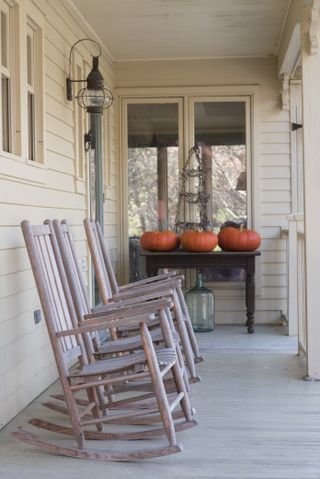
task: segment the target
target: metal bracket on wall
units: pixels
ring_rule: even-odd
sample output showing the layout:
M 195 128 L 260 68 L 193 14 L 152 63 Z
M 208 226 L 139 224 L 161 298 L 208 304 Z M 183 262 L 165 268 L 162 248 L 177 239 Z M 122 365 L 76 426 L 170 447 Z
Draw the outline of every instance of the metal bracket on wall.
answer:
M 292 122 L 291 125 L 291 130 L 294 131 L 295 131 L 303 127 L 303 125 L 298 123 Z

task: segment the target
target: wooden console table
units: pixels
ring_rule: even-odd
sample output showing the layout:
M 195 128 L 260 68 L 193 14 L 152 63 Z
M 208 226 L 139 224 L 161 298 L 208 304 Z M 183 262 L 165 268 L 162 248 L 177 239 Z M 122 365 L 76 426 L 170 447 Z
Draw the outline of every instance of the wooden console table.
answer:
M 246 273 L 246 277 L 245 281 L 246 285 L 245 301 L 246 307 L 246 325 L 248 333 L 254 333 L 255 296 L 255 258 L 261 254 L 259 251 L 247 252 L 232 252 L 218 251 L 206 253 L 196 253 L 179 250 L 171 252 L 153 252 L 142 250 L 140 254 L 146 258 L 146 271 L 148 276 L 156 275 L 159 268 L 170 268 L 174 269 L 193 268 L 201 269 L 202 268 L 240 268 L 244 269 Z

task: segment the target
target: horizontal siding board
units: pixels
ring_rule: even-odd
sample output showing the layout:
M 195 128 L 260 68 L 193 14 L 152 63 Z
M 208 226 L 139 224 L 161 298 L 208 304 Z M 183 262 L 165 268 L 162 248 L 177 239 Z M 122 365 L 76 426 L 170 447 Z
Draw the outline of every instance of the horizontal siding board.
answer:
M 73 133 L 73 111 L 65 108 L 65 102 L 63 103 L 50 95 L 47 92 L 46 97 L 46 111 L 53 117 L 59 119 L 63 119 L 64 124 L 65 124 L 72 128 L 72 135 Z
M 20 271 L 24 271 L 30 268 L 30 263 L 25 248 L 16 248 L 8 250 L 0 250 L 0 257 L 1 271 L 2 275 L 12 274 Z M 0 322 L 1 320 L 1 314 L 0 316 Z
M 270 226 L 287 225 L 287 223 L 286 214 L 280 215 L 282 214 L 274 214 L 270 215 L 262 215 L 261 218 L 261 226 Z
M 46 142 L 47 148 L 53 152 L 57 152 L 58 154 L 66 156 L 70 158 L 74 159 L 74 147 L 73 138 L 68 140 L 61 138 L 58 134 L 54 133 L 47 129 L 46 134 Z
M 27 284 L 29 286 L 34 284 L 33 275 L 30 269 L 29 270 L 21 271 L 13 274 L 4 276 L 0 276 L 0 299 L 5 298 L 9 296 L 12 296 L 26 289 Z
M 48 130 L 54 132 L 54 134 L 60 136 L 58 137 L 62 139 L 69 143 L 74 141 L 74 128 L 66 123 L 63 117 L 58 118 L 50 113 L 47 113 L 46 118 L 46 122 Z
M 23 378 L 20 382 L 19 387 L 10 394 L 4 397 L 1 403 L 0 414 L 0 429 L 8 422 L 8 418 L 14 417 L 36 397 L 55 381 L 57 377 L 57 371 L 54 362 L 49 360 L 47 366 L 33 374 L 26 382 Z
M 66 114 L 69 115 L 73 110 L 73 106 L 71 102 L 70 103 L 66 101 L 66 96 L 65 84 L 60 83 L 56 79 L 52 78 L 47 70 L 45 70 L 45 91 L 46 95 L 60 102 L 68 113 Z
M 32 184 L 44 184 L 46 181 L 46 169 L 42 167 L 33 166 L 31 163 L 27 163 L 26 159 L 22 159 L 22 161 L 16 161 L 13 159 L 4 158 L 0 156 L 1 163 L 0 178 L 0 202 L 6 197 L 2 196 L 2 191 L 1 187 L 2 183 L 2 179 L 6 180 L 7 179 L 21 181 Z
M 263 238 L 261 247 L 264 252 L 267 251 L 286 251 L 287 249 L 287 243 L 286 239 L 264 239 Z
M 289 126 L 290 126 L 288 121 L 261 121 L 261 130 L 263 134 L 268 133 L 274 133 L 274 132 L 287 134 L 286 135 L 289 142 Z
M 264 275 L 286 275 L 287 271 L 287 267 L 286 263 L 277 263 L 267 262 L 261 264 L 261 274 Z
M 287 254 L 286 251 L 263 251 L 261 257 L 261 262 L 264 263 L 276 263 L 274 262 L 281 263 L 286 263 L 287 258 Z
M 0 322 L 7 319 L 15 317 L 22 314 L 27 310 L 38 309 L 40 303 L 38 294 L 35 288 L 32 288 L 32 283 L 29 285 L 25 285 L 25 290 L 18 293 L 14 295 L 6 297 L 0 300 L 0 309 L 2 313 L 0 317 Z
M 21 336 L 15 341 L 9 344 L 2 348 L 1 353 L 2 360 L 0 362 L 0 376 L 4 375 L 7 371 L 11 370 L 17 366 L 25 361 L 33 355 L 38 348 L 37 345 L 47 344 L 48 346 L 49 340 L 47 330 L 45 326 L 40 328 L 34 328 L 32 333 Z
M 7 203 L 20 204 L 24 204 L 30 206 L 35 206 L 42 205 L 42 207 L 54 207 L 67 210 L 72 209 L 78 210 L 81 209 L 85 210 L 86 206 L 85 202 L 81 197 L 69 192 L 58 192 L 52 189 L 50 189 L 41 186 L 35 187 L 28 185 L 21 184 L 18 188 L 13 188 L 13 183 L 9 181 L 2 181 L 2 194 Z
M 263 145 L 268 144 L 283 144 L 290 145 L 290 135 L 288 130 L 280 132 L 276 130 L 267 132 L 263 130 L 261 134 L 261 142 Z
M 281 299 L 286 300 L 287 294 L 287 289 L 284 285 L 284 287 L 279 286 L 277 287 L 262 287 L 262 295 L 264 299 L 271 299 L 269 300 L 277 299 Z
M 59 190 L 67 192 L 74 192 L 75 190 L 75 185 L 74 176 L 72 176 L 63 172 L 60 172 L 49 170 L 47 172 L 47 183 L 48 187 L 52 186 L 53 187 L 57 190 Z
M 268 226 L 264 227 L 262 226 L 260 230 L 261 237 L 264 239 L 280 239 L 281 237 L 281 228 L 280 226 L 266 227 Z
M 283 274 L 284 275 L 263 275 L 261 278 L 261 287 L 273 287 L 271 288 L 280 287 L 286 287 L 287 285 L 287 275 Z
M 286 166 L 291 167 L 291 158 L 289 154 L 285 154 L 269 155 L 268 154 L 264 155 L 262 153 L 261 158 L 261 166 L 269 167 L 273 167 Z
M 288 143 L 262 143 L 260 147 L 261 150 L 261 154 L 268 154 L 272 155 L 277 154 L 290 154 L 290 144 Z
M 290 178 L 279 178 L 281 179 L 275 178 L 271 178 L 273 179 L 262 179 L 261 182 L 261 189 L 264 191 L 291 191 L 291 183 Z
M 1 401 L 10 394 L 20 389 L 22 385 L 27 383 L 29 379 L 43 369 L 47 368 L 49 363 L 54 361 L 52 355 L 49 343 L 44 343 L 42 347 L 35 351 L 34 354 L 19 364 L 19 374 L 13 374 L 13 369 L 10 369 L 0 376 L 0 380 L 3 387 L 0 389 L 0 399 Z
M 265 179 L 275 179 L 286 178 L 284 179 L 290 178 L 291 174 L 291 171 L 289 166 L 262 166 L 261 169 L 261 177 Z
M 59 172 L 68 174 L 73 175 L 75 174 L 75 164 L 74 159 L 61 155 L 56 152 L 48 151 L 47 149 L 46 156 L 46 164 L 47 168 L 55 171 L 59 171 Z
M 286 203 L 291 202 L 291 191 L 289 190 L 281 191 L 283 190 L 276 190 L 278 191 L 270 190 L 272 191 L 266 190 L 264 190 L 260 192 L 260 196 L 262 203 L 271 203 L 273 202 L 278 204 L 279 203 Z
M 261 205 L 261 214 L 273 215 L 274 214 L 283 214 L 287 215 L 290 214 L 291 210 L 291 204 L 290 202 L 284 203 L 286 202 L 278 203 L 280 202 L 276 203 L 277 202 L 271 203 L 263 202 Z
M 35 326 L 34 319 L 34 306 L 33 304 L 31 310 L 26 310 L 21 314 L 0 322 L 0 348 L 6 346 L 22 337 L 27 335 L 33 332 L 38 328 L 46 328 L 43 316 L 42 317 L 42 321 Z M 41 309 L 38 304 L 35 308 Z

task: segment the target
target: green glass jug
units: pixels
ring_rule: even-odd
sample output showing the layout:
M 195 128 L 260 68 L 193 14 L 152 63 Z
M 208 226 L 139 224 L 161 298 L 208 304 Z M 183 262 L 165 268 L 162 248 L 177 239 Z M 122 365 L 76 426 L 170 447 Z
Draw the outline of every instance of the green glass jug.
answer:
M 212 291 L 203 286 L 203 278 L 201 272 L 197 272 L 196 279 L 196 286 L 185 293 L 185 298 L 193 328 L 195 332 L 208 332 L 214 330 L 214 295 Z

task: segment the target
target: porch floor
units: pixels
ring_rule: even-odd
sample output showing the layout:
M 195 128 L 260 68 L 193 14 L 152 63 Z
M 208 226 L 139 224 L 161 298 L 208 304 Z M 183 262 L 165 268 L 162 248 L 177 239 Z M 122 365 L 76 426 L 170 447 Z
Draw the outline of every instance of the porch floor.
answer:
M 225 479 L 320 479 L 320 383 L 303 381 L 304 359 L 296 355 L 296 339 L 286 336 L 284 327 L 257 327 L 254 335 L 247 335 L 241 326 L 218 326 L 215 332 L 198 335 L 200 345 L 206 357 L 206 362 L 198 366 L 203 382 L 192 386 L 192 402 L 197 411 L 198 427 L 179 434 L 179 440 L 184 444 L 184 451 L 176 455 L 135 463 L 101 463 L 67 458 L 51 455 L 11 438 L 7 433 L 20 425 L 25 426 L 30 417 L 44 417 L 47 412 L 41 404 L 58 385 L 53 386 L 18 415 L 0 434 L 0 479 L 40 479 L 61 478 L 71 479 L 115 477 L 119 479 L 131 478 L 148 479 L 168 478 Z

